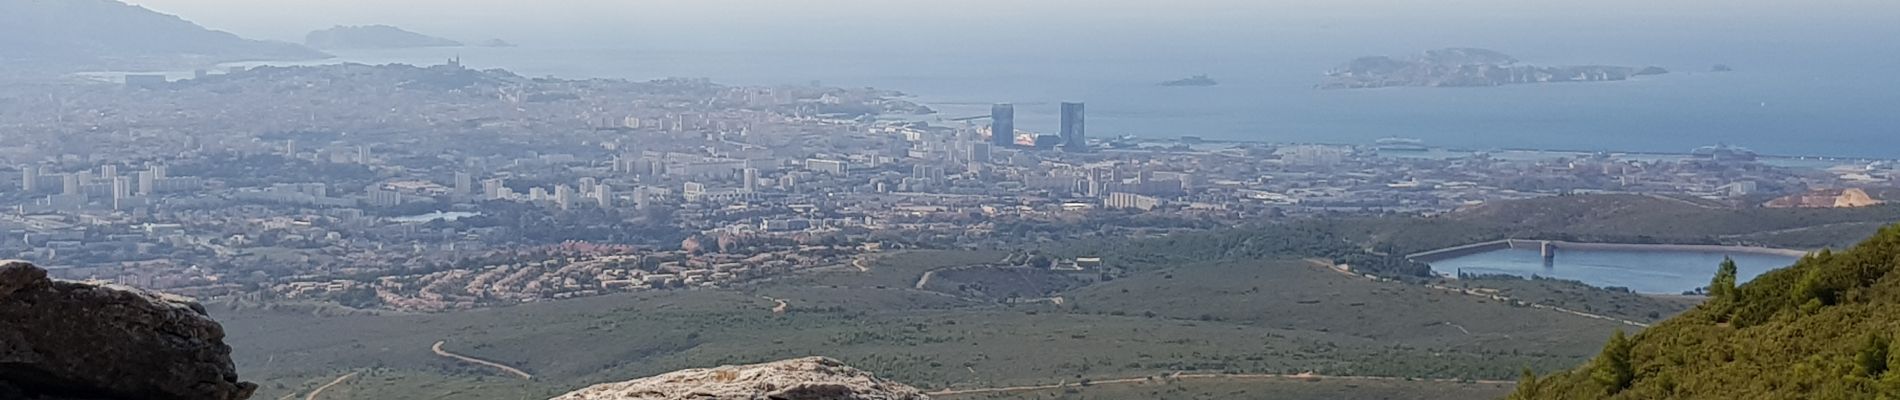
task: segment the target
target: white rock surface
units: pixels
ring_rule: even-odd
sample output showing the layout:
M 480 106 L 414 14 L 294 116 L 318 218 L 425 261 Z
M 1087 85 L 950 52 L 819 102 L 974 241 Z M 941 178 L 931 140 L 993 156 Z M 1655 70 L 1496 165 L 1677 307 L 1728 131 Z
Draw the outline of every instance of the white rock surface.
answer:
M 596 385 L 557 397 L 551 400 L 740 400 L 928 400 L 927 396 L 913 387 L 876 378 L 869 373 L 845 365 L 837 360 L 821 357 L 810 357 L 760 364 L 684 370 L 631 381 Z

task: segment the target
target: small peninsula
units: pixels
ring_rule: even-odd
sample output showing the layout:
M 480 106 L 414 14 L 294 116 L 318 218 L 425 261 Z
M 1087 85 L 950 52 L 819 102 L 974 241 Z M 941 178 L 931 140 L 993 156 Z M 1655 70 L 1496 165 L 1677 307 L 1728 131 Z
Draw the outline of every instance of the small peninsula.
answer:
M 1173 87 L 1200 87 L 1215 86 L 1220 83 L 1212 79 L 1208 75 L 1202 74 L 1182 79 L 1166 81 L 1159 84 L 1160 86 Z
M 1638 76 L 1667 74 L 1668 70 L 1658 67 L 1639 67 L 1592 65 L 1568 66 L 1541 66 L 1522 64 L 1514 57 L 1492 50 L 1472 48 L 1448 48 L 1428 51 L 1418 55 L 1402 58 L 1382 56 L 1361 57 L 1329 71 L 1318 87 L 1324 89 L 1349 89 L 1395 87 L 1476 87 L 1542 83 L 1622 81 Z
M 0 70 L 6 70 L 5 78 L 44 73 L 55 74 L 92 70 L 187 70 L 220 63 L 248 61 L 303 61 L 325 59 L 331 55 L 296 44 L 248 39 L 228 32 L 212 30 L 183 18 L 115 0 L 62 0 L 58 1 L 0 1 L 0 65 Z
M 339 26 L 311 32 L 306 35 L 305 45 L 316 49 L 387 49 L 433 47 L 460 47 L 462 43 L 452 40 L 420 34 L 388 25 L 366 25 L 364 26 Z

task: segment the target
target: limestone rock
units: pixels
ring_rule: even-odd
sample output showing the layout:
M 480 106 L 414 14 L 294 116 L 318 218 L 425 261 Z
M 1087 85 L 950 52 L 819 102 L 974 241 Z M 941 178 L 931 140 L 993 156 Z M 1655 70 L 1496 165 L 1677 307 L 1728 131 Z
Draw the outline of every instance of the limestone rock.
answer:
M 821 357 L 810 357 L 760 364 L 684 370 L 626 382 L 596 385 L 557 397 L 553 400 L 809 400 L 928 400 L 927 396 L 912 387 L 879 379 L 866 372 L 845 365 L 837 360 Z
M 240 400 L 249 398 L 257 385 L 239 381 L 221 325 L 209 318 L 202 306 L 188 299 L 121 286 L 51 280 L 43 269 L 24 262 L 0 261 L 0 372 L 0 399 L 166 400 Z

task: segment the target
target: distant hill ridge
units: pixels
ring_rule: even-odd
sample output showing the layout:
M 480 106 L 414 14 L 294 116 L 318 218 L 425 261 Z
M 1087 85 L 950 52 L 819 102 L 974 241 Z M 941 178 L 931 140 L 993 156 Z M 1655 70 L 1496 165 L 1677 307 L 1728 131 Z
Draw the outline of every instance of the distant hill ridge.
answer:
M 1892 341 L 1900 331 L 1900 272 L 1900 227 L 1889 227 L 1852 249 L 1838 253 L 1822 252 L 1804 258 L 1791 267 L 1765 274 L 1736 288 L 1733 267 L 1712 268 L 1711 298 L 1699 307 L 1633 336 L 1616 335 L 1595 360 L 1576 370 L 1541 379 L 1526 374 L 1514 399 L 1769 399 L 1867 399 L 1900 397 L 1900 372 L 1891 371 L 1900 361 Z
M 339 49 L 383 49 L 429 47 L 455 47 L 464 46 L 461 42 L 422 34 L 387 25 L 364 25 L 362 26 L 339 26 L 311 32 L 306 35 L 305 45 L 315 48 L 328 50 Z
M 181 18 L 113 0 L 0 0 L 0 62 L 0 68 L 25 70 L 74 71 L 93 69 L 144 70 L 201 66 L 225 62 L 268 60 L 306 60 L 328 58 L 327 54 L 297 44 L 244 39 L 231 33 L 207 29 Z

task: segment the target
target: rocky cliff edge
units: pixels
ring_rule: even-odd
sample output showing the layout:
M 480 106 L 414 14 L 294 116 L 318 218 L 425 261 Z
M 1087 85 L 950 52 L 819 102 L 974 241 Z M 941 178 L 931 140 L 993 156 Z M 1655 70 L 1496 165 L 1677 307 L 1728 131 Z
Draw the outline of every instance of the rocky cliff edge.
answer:
M 21 261 L 0 261 L 0 372 L 0 399 L 69 400 L 242 400 L 250 397 L 257 385 L 239 381 L 221 325 L 210 318 L 201 305 L 185 298 L 114 285 L 49 280 L 46 270 Z

